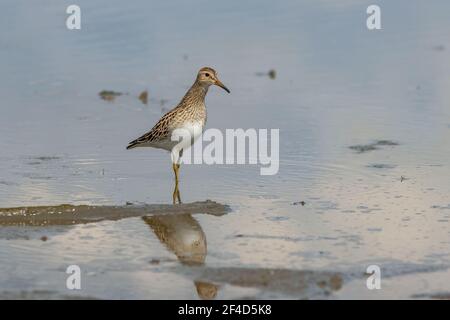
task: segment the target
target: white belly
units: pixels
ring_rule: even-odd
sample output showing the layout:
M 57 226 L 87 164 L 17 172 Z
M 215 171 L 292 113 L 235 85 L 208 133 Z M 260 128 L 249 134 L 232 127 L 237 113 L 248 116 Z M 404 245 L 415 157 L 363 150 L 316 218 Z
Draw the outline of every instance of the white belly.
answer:
M 202 134 L 203 130 L 203 122 L 190 122 L 183 125 L 183 127 L 177 129 L 172 133 L 172 137 L 175 138 L 173 147 L 177 149 L 178 151 L 182 149 L 186 149 L 190 147 Z
M 203 131 L 203 123 L 201 122 L 191 122 L 184 126 L 183 125 L 183 129 L 187 130 L 192 138 L 191 144 L 197 140 L 201 135 Z

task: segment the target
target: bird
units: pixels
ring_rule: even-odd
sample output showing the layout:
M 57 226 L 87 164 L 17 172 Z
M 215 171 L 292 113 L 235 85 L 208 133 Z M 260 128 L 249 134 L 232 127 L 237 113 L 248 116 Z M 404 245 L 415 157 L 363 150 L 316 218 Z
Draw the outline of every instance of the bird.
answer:
M 230 91 L 218 78 L 217 72 L 212 67 L 202 67 L 198 72 L 195 80 L 193 84 L 181 100 L 178 105 L 161 117 L 151 130 L 129 143 L 126 149 L 131 149 L 139 147 L 149 147 L 167 150 L 171 152 L 172 160 L 172 166 L 175 177 L 175 189 L 173 193 L 173 203 L 181 203 L 180 194 L 178 186 L 179 182 L 179 173 L 181 158 L 184 150 L 190 147 L 202 134 L 207 120 L 207 115 L 205 101 L 206 95 L 210 86 L 215 85 L 230 93 Z M 180 130 L 189 133 L 191 139 L 183 139 L 180 144 L 177 139 L 173 139 L 173 135 Z

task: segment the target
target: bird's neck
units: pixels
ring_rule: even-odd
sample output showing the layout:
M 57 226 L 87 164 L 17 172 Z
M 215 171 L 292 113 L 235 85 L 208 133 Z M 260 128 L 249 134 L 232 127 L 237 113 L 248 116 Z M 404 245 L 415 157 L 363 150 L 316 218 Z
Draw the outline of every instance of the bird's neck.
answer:
M 205 86 L 201 84 L 196 81 L 191 87 L 185 95 L 182 100 L 180 104 L 186 107 L 193 106 L 204 106 L 205 98 L 208 90 L 208 86 Z

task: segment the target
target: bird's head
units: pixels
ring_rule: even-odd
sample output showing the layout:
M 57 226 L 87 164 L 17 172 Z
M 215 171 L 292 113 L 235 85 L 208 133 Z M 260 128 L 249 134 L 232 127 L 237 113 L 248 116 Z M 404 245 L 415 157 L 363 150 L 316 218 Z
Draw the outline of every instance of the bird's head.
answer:
M 218 79 L 217 74 L 215 70 L 209 67 L 204 67 L 199 70 L 197 77 L 197 82 L 200 84 L 205 86 L 216 85 L 222 88 L 230 94 L 230 90 Z

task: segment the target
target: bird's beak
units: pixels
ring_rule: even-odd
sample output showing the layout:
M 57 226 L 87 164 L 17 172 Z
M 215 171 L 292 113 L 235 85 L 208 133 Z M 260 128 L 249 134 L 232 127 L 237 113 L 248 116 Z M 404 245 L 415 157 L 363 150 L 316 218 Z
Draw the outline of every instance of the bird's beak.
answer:
M 230 93 L 230 91 L 220 80 L 216 79 L 215 81 L 215 85 L 216 85 L 222 88 L 227 92 Z

